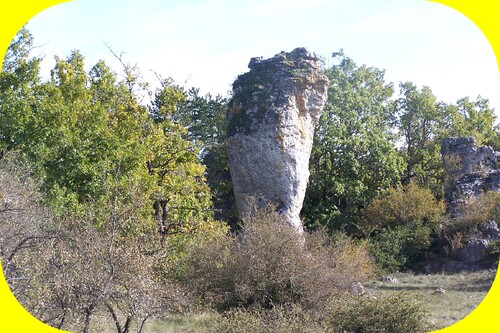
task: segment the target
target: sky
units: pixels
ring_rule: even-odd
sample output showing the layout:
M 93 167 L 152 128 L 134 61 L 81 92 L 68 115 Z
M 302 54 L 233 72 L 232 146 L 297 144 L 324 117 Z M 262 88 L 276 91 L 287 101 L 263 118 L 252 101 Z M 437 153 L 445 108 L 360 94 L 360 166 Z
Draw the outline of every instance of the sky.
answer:
M 76 0 L 49 8 L 31 20 L 27 26 L 35 38 L 35 55 L 45 56 L 42 69 L 47 75 L 54 64 L 54 54 L 64 58 L 76 49 L 82 52 L 89 67 L 102 58 L 118 72 L 121 66 L 108 49 L 107 44 L 127 62 L 138 65 L 146 80 L 154 85 L 158 83 L 154 73 L 173 78 L 177 84 L 188 87 L 197 87 L 204 93 L 227 95 L 232 83 L 238 75 L 248 70 L 247 66 L 251 57 L 260 56 L 268 58 L 282 51 L 290 51 L 297 47 L 306 47 L 325 59 L 327 65 L 331 60 L 331 54 L 341 49 L 359 65 L 373 66 L 386 71 L 386 81 L 395 83 L 396 91 L 399 82 L 412 81 L 419 87 L 429 86 L 440 101 L 452 103 L 463 97 L 474 99 L 479 95 L 488 99 L 500 118 L 500 79 L 493 50 L 485 37 L 472 21 L 453 9 L 437 3 L 420 0 L 163 0 Z

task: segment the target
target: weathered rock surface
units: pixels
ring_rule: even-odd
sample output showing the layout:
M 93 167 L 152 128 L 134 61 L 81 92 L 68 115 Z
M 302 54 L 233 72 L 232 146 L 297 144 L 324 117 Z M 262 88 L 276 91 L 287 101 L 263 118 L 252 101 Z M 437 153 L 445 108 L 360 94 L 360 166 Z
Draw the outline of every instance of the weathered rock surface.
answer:
M 240 214 L 244 221 L 258 205 L 274 204 L 277 208 L 277 213 L 284 215 L 285 221 L 298 230 L 302 230 L 302 224 L 299 215 L 302 206 L 309 175 L 308 164 L 313 141 L 314 129 L 318 122 L 327 97 L 328 79 L 318 66 L 318 57 L 303 48 L 298 48 L 289 53 L 283 52 L 269 59 L 252 58 L 249 65 L 250 71 L 239 76 L 233 85 L 233 98 L 230 103 L 227 115 L 229 164 L 235 197 Z
M 476 199 L 482 194 L 488 191 L 500 192 L 500 152 L 494 151 L 490 146 L 477 146 L 474 138 L 470 137 L 463 138 L 448 138 L 443 140 L 441 151 L 446 172 L 451 186 L 446 196 L 449 211 L 453 217 L 459 205 L 467 204 L 472 199 Z M 479 263 L 488 257 L 488 245 L 490 241 L 500 239 L 500 231 L 495 221 L 489 221 L 479 225 L 469 234 L 462 247 L 456 251 L 454 258 L 460 263 L 469 264 Z
M 452 187 L 446 196 L 448 206 L 452 208 L 470 199 L 476 198 L 486 191 L 495 191 L 500 192 L 500 152 L 494 151 L 490 146 L 477 146 L 474 138 L 469 137 L 463 138 L 447 138 L 443 140 L 441 150 L 446 172 L 448 177 L 452 182 Z

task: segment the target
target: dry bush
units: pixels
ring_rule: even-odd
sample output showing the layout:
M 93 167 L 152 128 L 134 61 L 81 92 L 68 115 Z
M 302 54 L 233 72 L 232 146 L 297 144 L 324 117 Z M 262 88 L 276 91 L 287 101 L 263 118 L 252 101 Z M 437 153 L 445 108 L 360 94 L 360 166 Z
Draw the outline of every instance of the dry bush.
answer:
M 380 298 L 360 297 L 345 293 L 338 293 L 329 302 L 324 304 L 322 308 L 311 310 L 295 304 L 277 306 L 271 309 L 263 309 L 259 307 L 247 309 L 233 309 L 207 323 L 206 333 L 217 333 L 221 332 L 232 333 L 316 333 L 422 333 L 427 331 L 429 327 L 426 323 L 426 312 L 417 302 L 401 294 L 378 297 Z
M 326 307 L 323 313 L 316 314 L 320 317 L 317 319 L 329 328 L 329 332 L 336 333 L 356 333 L 360 332 L 367 333 L 422 333 L 427 331 L 429 327 L 426 322 L 427 313 L 423 307 L 413 299 L 404 295 L 403 293 L 387 295 L 376 298 L 368 297 L 358 297 L 348 294 L 342 294 L 331 300 L 331 305 Z
M 92 215 L 82 219 L 67 217 L 57 217 L 39 203 L 40 197 L 27 173 L 15 172 L 13 165 L 2 161 L 0 169 L 0 248 L 5 276 L 13 292 L 26 309 L 43 321 L 53 326 L 74 331 L 88 332 L 93 315 L 108 314 L 119 333 L 130 332 L 132 322 L 136 322 L 137 332 L 141 331 L 146 320 L 162 312 L 179 310 L 186 302 L 185 293 L 173 282 L 158 279 L 155 273 L 156 261 L 164 255 L 161 251 L 146 253 L 143 248 L 152 248 L 147 244 L 156 241 L 145 235 L 124 235 L 120 226 L 120 215 L 110 214 L 110 222 L 96 228 L 92 223 Z M 109 207 L 112 212 L 122 212 Z
M 272 309 L 263 309 L 258 307 L 253 309 L 243 309 L 239 308 L 231 310 L 207 323 L 204 333 L 219 333 L 221 332 L 230 333 L 323 333 L 332 332 L 321 326 L 321 322 L 316 322 L 314 317 L 305 311 L 298 305 L 290 305 L 286 306 L 277 306 Z
M 301 234 L 294 229 L 284 224 L 278 215 L 270 213 L 272 209 L 263 211 L 247 222 L 241 235 L 237 237 L 225 234 L 213 239 L 200 239 L 192 244 L 177 268 L 177 277 L 184 286 L 200 296 L 202 300 L 221 310 L 237 307 L 258 305 L 268 309 L 280 304 L 300 303 L 308 307 L 318 306 L 334 293 L 350 288 L 352 283 L 368 278 L 372 272 L 372 266 L 365 245 L 358 245 L 344 236 L 329 245 L 325 238 L 318 234 L 313 235 Z
M 479 225 L 487 222 L 490 220 L 500 221 L 500 194 L 493 191 L 488 191 L 488 192 L 481 194 L 478 198 L 472 199 L 458 206 L 454 217 L 449 223 L 449 230 L 464 231 L 470 231 Z

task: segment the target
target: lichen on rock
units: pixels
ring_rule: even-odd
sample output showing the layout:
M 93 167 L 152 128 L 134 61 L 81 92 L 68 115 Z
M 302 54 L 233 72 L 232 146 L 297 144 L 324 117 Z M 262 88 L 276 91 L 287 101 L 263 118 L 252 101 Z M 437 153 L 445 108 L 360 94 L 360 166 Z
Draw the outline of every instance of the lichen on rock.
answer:
M 233 84 L 233 97 L 229 104 L 227 116 L 229 166 L 238 208 L 243 219 L 260 205 L 275 205 L 278 213 L 283 215 L 286 222 L 298 230 L 302 230 L 302 225 L 299 217 L 309 176 L 308 164 L 314 135 L 314 129 L 318 122 L 327 97 L 328 79 L 319 66 L 317 57 L 304 48 L 298 48 L 288 53 L 282 52 L 270 59 L 252 58 L 249 65 L 250 71 L 239 76 Z

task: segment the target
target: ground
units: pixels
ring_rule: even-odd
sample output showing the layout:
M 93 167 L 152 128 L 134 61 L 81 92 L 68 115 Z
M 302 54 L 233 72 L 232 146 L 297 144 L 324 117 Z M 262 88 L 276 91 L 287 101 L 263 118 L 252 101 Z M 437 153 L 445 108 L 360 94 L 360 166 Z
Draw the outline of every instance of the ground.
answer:
M 394 283 L 383 282 L 378 280 L 365 284 L 366 294 L 373 296 L 396 292 L 405 292 L 417 299 L 429 310 L 429 320 L 434 330 L 446 327 L 464 318 L 482 301 L 489 290 L 496 274 L 496 270 L 485 270 L 477 272 L 465 272 L 453 274 L 425 274 L 399 273 L 390 275 L 397 278 L 398 282 Z M 170 315 L 150 321 L 145 328 L 144 333 L 195 333 L 199 332 L 205 320 L 209 319 L 212 315 L 207 313 L 184 316 L 180 315 Z M 97 333 L 112 333 L 117 331 L 110 322 L 105 323 L 106 319 L 100 317 L 99 324 L 103 328 L 93 330 Z M 438 287 L 444 289 L 444 293 L 437 292 Z
M 475 309 L 484 298 L 491 286 L 496 274 L 496 270 L 483 270 L 485 271 L 450 274 L 435 274 L 431 275 L 423 274 L 416 275 L 411 273 L 400 273 L 392 275 L 398 279 L 398 283 L 389 283 L 376 281 L 366 286 L 366 291 L 376 296 L 382 294 L 401 291 L 413 295 L 423 303 L 427 308 L 429 312 L 429 320 L 434 329 L 438 329 L 446 327 L 462 319 Z M 444 293 L 437 292 L 438 287 L 444 289 Z

